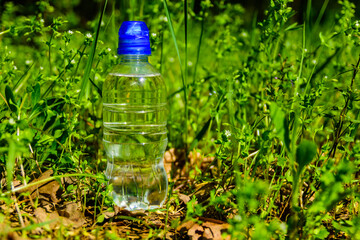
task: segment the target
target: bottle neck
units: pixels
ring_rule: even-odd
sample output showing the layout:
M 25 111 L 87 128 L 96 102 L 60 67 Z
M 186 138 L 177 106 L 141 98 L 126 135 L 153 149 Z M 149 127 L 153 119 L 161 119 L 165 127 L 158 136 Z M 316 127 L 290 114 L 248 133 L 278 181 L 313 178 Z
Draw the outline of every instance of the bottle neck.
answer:
M 120 62 L 123 63 L 139 63 L 141 62 L 148 63 L 148 55 L 120 55 Z

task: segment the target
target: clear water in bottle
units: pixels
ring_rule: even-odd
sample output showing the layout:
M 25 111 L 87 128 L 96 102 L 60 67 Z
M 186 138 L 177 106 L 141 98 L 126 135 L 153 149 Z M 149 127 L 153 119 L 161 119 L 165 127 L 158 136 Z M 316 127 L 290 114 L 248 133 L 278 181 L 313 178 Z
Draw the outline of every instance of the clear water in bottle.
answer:
M 130 210 L 139 209 L 149 209 L 161 207 L 166 197 L 167 191 L 167 179 L 163 164 L 163 157 L 167 145 L 166 114 L 167 110 L 165 89 L 151 89 L 150 85 L 157 87 L 162 80 L 160 75 L 144 75 L 140 76 L 122 75 L 110 75 L 108 78 L 104 87 L 105 93 L 103 107 L 103 116 L 104 132 L 103 143 L 108 159 L 108 163 L 106 175 L 113 186 L 113 195 L 115 204 Z
M 119 45 L 118 52 L 121 58 L 121 63 L 115 67 L 107 77 L 103 86 L 103 144 L 108 161 L 106 175 L 113 187 L 114 204 L 129 210 L 152 209 L 161 207 L 167 197 L 168 182 L 163 163 L 163 158 L 167 143 L 167 130 L 166 126 L 167 112 L 166 89 L 165 84 L 161 76 L 154 67 L 147 62 L 150 54 L 150 44 L 148 38 L 148 30 L 144 22 L 124 22 L 119 31 Z M 144 43 L 140 42 L 144 38 Z

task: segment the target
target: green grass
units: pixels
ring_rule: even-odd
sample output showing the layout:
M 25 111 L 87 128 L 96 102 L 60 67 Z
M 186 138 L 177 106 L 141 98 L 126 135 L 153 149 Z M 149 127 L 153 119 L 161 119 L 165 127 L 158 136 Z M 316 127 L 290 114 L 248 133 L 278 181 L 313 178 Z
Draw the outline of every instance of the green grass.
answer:
M 88 22 L 75 14 L 77 2 L 63 4 L 58 1 L 41 1 L 28 9 L 8 1 L 1 10 L 0 49 L 0 206 L 0 238 L 8 238 L 13 234 L 34 239 L 40 234 L 45 238 L 120 238 L 129 239 L 133 236 L 154 239 L 170 237 L 176 239 L 191 237 L 187 221 L 191 220 L 207 226 L 227 223 L 224 233 L 236 239 L 359 239 L 359 211 L 360 107 L 359 103 L 360 21 L 355 11 L 360 5 L 354 1 L 325 1 L 319 5 L 314 1 L 308 1 L 303 12 L 294 12 L 292 0 L 271 0 L 265 15 L 246 9 L 239 4 L 219 1 L 180 1 L 140 1 L 89 3 L 98 6 L 97 14 Z M 169 111 L 168 120 L 169 154 L 174 152 L 168 199 L 163 210 L 141 213 L 128 213 L 113 206 L 104 172 L 106 161 L 102 145 L 102 106 L 101 91 L 104 80 L 111 68 L 119 62 L 116 52 L 118 28 L 123 20 L 144 20 L 150 28 L 152 51 L 151 63 L 162 72 L 168 88 Z M 45 209 L 50 213 L 62 214 L 63 223 L 53 229 L 54 221 L 49 218 L 39 222 L 38 209 Z M 86 218 L 86 224 L 73 228 L 65 223 L 79 212 Z M 66 216 L 66 203 L 78 203 L 78 209 Z M 37 185 L 40 196 L 29 191 Z M 50 169 L 54 172 L 51 176 L 44 175 Z M 201 235 L 205 228 L 194 229 Z

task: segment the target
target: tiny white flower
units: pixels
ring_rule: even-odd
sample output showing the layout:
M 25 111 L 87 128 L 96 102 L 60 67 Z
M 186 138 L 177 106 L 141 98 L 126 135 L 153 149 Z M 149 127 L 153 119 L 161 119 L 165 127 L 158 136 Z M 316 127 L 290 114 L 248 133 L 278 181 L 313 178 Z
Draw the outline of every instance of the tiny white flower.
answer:
M 91 38 L 93 36 L 89 33 L 87 33 L 86 36 L 87 38 Z
M 304 48 L 304 52 L 307 52 L 309 50 L 305 49 Z
M 44 19 L 40 19 L 40 22 L 43 23 L 44 23 Z
M 328 79 L 328 76 L 323 77 L 326 79 Z
M 318 62 L 314 59 L 312 62 L 314 65 Z
M 229 130 L 225 130 L 225 136 L 229 138 L 231 136 L 231 132 Z
M 237 215 L 234 217 L 234 221 L 235 220 L 239 222 L 243 221 L 242 220 L 242 217 L 239 215 Z
M 41 65 L 40 68 L 40 70 L 43 70 L 44 69 Z
M 111 48 L 107 48 L 107 51 L 110 52 L 111 52 Z
M 171 57 L 167 60 L 169 60 L 169 62 L 173 63 L 175 60 L 173 57 Z
M 286 224 L 282 222 L 281 224 L 280 222 L 280 228 L 285 234 L 287 231 L 287 225 Z
M 9 121 L 10 124 L 13 125 L 15 124 L 15 120 L 12 118 L 10 118 Z
M 25 63 L 26 65 L 30 65 L 32 62 L 32 60 L 26 60 Z
M 13 68 L 15 70 L 17 70 L 17 66 L 14 65 Z
M 72 30 L 68 30 L 68 34 L 71 35 L 73 34 L 73 31 Z
M 193 64 L 191 61 L 188 61 L 188 65 L 190 68 Z
M 71 61 L 71 64 L 75 64 L 75 60 L 73 58 Z
M 12 52 L 10 51 L 8 52 L 9 56 Z
M 158 35 L 155 33 L 150 34 L 153 36 L 151 37 L 156 37 Z
M 118 58 L 118 56 L 116 55 L 114 55 L 114 58 Z
M 359 21 L 356 21 L 355 23 L 355 27 L 358 28 L 360 27 Z
M 167 22 L 168 21 L 167 17 L 164 17 L 164 21 Z

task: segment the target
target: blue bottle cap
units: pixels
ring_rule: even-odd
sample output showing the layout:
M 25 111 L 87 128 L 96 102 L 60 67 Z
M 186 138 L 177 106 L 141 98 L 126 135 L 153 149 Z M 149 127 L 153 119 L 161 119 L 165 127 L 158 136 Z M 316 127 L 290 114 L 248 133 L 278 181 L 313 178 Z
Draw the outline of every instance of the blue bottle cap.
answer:
M 151 52 L 149 36 L 149 30 L 145 23 L 141 21 L 124 21 L 121 26 L 119 30 L 119 35 L 118 54 L 123 55 L 151 55 Z

